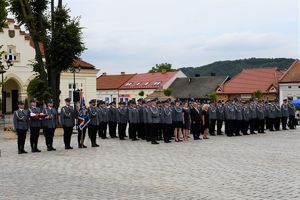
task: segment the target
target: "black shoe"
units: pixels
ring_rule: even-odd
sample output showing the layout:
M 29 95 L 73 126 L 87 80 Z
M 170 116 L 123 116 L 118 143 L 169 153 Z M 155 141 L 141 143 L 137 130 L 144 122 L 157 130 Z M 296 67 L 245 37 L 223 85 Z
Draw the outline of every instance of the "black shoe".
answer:
M 200 140 L 200 138 L 194 138 L 194 140 Z
M 53 150 L 49 147 L 48 146 L 47 151 L 51 151 Z
M 20 149 L 18 152 L 18 154 L 22 154 L 23 153 Z
M 79 145 L 78 148 L 83 148 L 83 146 L 81 145 Z
M 243 136 L 241 134 L 237 134 L 234 136 Z
M 69 147 L 65 147 L 66 150 L 69 150 L 74 148 L 70 146 Z
M 120 140 L 127 140 L 124 138 L 120 138 Z
M 24 152 L 25 154 L 29 152 L 24 151 L 26 150 L 21 150 L 23 154 Z
M 224 135 L 222 133 L 218 133 L 217 135 Z
M 82 144 L 82 148 L 87 148 L 87 146 L 83 145 Z
M 51 146 L 52 151 L 56 151 L 56 149 L 55 148 Z
M 166 143 L 171 143 L 171 141 L 163 141 Z
M 132 141 L 138 141 L 140 139 L 134 138 L 133 137 Z
M 243 133 L 243 135 L 250 135 L 247 133 Z
M 93 144 L 92 147 L 99 147 L 99 145 L 95 144 Z
M 216 136 L 215 133 L 211 133 L 213 134 L 209 134 L 212 136 Z
M 154 142 L 151 142 L 151 144 L 160 144 L 156 141 L 152 141 Z
M 107 137 L 100 137 L 103 139 L 107 139 Z

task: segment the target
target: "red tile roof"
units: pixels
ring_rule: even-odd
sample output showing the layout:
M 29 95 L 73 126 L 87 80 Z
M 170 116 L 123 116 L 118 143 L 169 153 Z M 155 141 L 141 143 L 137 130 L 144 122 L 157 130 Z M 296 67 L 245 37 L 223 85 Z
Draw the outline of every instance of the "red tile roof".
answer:
M 120 75 L 102 75 L 97 78 L 97 90 L 103 90 L 118 89 L 131 78 L 136 74 L 122 74 Z
M 241 94 L 243 93 L 248 94 L 253 93 L 258 90 L 262 91 L 263 93 L 267 93 L 270 89 L 272 85 L 277 88 L 278 86 L 278 82 L 279 78 L 283 75 L 284 72 L 279 70 L 279 69 L 275 67 L 273 68 L 261 68 L 245 69 L 240 73 L 224 84 L 224 85 L 220 86 L 221 91 L 217 91 L 217 93 L 224 94 L 224 93 L 229 94 Z
M 82 69 L 95 69 L 95 66 L 87 62 L 80 59 L 76 59 L 78 60 L 74 60 L 74 64 L 76 67 L 80 67 Z
M 282 76 L 279 81 L 281 83 L 300 83 L 300 62 L 299 60 L 295 60 L 289 68 Z
M 134 76 L 120 87 L 120 89 L 156 89 L 160 88 L 173 77 L 176 75 L 177 71 L 172 71 L 174 72 L 165 72 L 149 73 L 145 73 L 137 74 Z

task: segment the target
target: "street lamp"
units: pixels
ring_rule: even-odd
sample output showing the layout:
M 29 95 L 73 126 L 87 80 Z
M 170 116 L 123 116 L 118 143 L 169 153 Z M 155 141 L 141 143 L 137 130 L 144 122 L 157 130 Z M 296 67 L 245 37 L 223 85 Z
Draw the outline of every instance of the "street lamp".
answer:
M 74 66 L 71 70 L 71 71 L 73 74 L 73 97 L 74 107 L 75 105 L 74 96 L 76 88 L 76 79 L 75 74 L 80 72 L 81 70 L 80 66 L 76 67 Z
M 2 104 L 2 108 L 1 111 L 2 109 L 3 118 L 4 120 L 4 116 L 5 112 L 3 112 L 5 104 L 4 101 L 3 97 L 4 91 L 3 89 L 4 85 L 4 72 L 5 74 L 8 69 L 9 71 L 9 68 L 13 66 L 13 62 L 11 60 L 7 60 L 5 61 L 6 65 L 2 64 L 2 62 L 0 59 L 0 73 L 2 77 L 1 88 L 1 96 L 2 102 L 1 100 Z

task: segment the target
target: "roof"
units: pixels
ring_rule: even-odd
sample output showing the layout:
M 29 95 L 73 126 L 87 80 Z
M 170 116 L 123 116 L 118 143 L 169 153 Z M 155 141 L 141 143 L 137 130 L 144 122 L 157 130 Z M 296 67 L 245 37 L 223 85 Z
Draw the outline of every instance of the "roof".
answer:
M 105 90 L 114 89 L 118 89 L 131 78 L 136 74 L 127 74 L 113 75 L 109 75 L 103 74 L 97 78 L 97 90 Z
M 300 83 L 300 62 L 299 60 L 295 60 L 289 68 L 282 76 L 279 81 L 281 83 Z
M 177 98 L 200 98 L 204 99 L 209 97 L 206 95 L 208 95 L 214 92 L 218 86 L 229 79 L 229 77 L 223 76 L 204 76 L 200 77 L 180 78 L 178 78 L 173 82 L 169 88 L 172 89 L 172 96 L 176 97 Z
M 149 73 L 145 73 L 137 74 L 134 76 L 120 87 L 120 89 L 156 89 L 160 88 L 167 82 L 176 75 L 177 71 L 173 71 L 171 72 L 163 72 Z
M 80 67 L 82 69 L 95 69 L 95 66 L 87 62 L 80 59 L 76 59 L 78 60 L 74 60 L 74 63 L 75 67 Z
M 156 98 L 161 101 L 169 99 L 174 100 L 176 99 L 172 96 L 167 96 L 164 94 L 164 90 L 159 90 L 161 89 L 157 90 L 150 94 L 145 98 L 146 100 L 149 99 L 156 99 Z
M 259 68 L 245 69 L 229 81 L 222 85 L 217 91 L 217 93 L 238 94 L 244 93 L 247 94 L 254 93 L 254 92 L 259 90 L 264 93 L 273 92 L 278 92 L 278 90 L 271 87 L 274 86 L 276 89 L 278 86 L 278 82 L 279 78 L 283 75 L 284 72 L 275 67 L 272 68 Z

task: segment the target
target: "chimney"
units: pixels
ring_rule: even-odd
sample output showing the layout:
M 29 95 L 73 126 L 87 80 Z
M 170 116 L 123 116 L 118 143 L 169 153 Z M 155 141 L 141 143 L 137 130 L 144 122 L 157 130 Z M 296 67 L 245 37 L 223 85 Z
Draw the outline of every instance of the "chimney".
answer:
M 103 77 L 104 76 L 108 74 L 105 72 L 102 73 Z
M 125 75 L 125 72 L 121 72 L 121 75 Z
M 195 77 L 200 77 L 200 74 L 195 74 Z
M 211 73 L 211 76 L 216 76 L 216 73 Z

